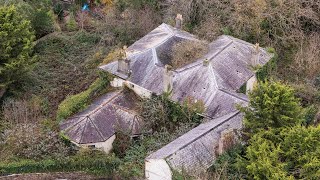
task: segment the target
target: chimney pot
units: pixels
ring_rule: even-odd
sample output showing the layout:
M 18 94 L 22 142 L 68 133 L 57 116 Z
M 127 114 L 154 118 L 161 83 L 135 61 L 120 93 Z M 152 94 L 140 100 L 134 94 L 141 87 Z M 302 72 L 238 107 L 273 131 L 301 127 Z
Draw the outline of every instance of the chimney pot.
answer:
M 175 27 L 178 29 L 181 29 L 182 27 L 182 25 L 183 19 L 181 14 L 177 14 L 176 19 L 175 17 L 176 23 Z
M 203 65 L 207 67 L 209 65 L 209 61 L 210 60 L 206 59 L 204 60 L 203 61 Z

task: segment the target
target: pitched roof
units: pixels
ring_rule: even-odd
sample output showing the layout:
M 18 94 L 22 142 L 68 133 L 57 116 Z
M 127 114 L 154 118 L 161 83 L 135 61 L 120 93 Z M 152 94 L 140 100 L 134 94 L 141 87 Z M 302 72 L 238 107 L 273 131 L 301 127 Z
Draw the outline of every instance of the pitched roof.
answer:
M 60 124 L 61 130 L 73 141 L 79 144 L 85 144 L 90 143 L 103 142 L 113 136 L 115 132 L 115 125 L 119 125 L 121 129 L 130 130 L 133 135 L 139 133 L 140 129 L 141 120 L 137 114 L 134 110 L 136 106 L 137 98 L 135 95 L 129 94 L 122 91 L 114 91 L 116 92 L 111 92 L 104 95 L 91 104 L 86 110 L 82 112 L 77 114 L 65 121 Z
M 196 175 L 202 172 L 201 170 L 205 171 L 209 167 L 211 166 L 213 161 L 216 156 L 215 151 L 219 140 L 220 132 L 228 128 L 232 128 L 237 129 L 241 128 L 242 115 L 237 111 L 209 121 L 200 125 L 186 133 L 155 152 L 149 155 L 146 159 L 146 161 L 153 159 L 164 159 L 172 168 L 185 171 L 189 174 Z
M 212 117 L 216 117 L 235 110 L 234 104 L 239 103 L 246 103 L 247 99 L 244 95 L 235 92 L 254 75 L 250 65 L 253 49 L 253 45 L 244 41 L 228 36 L 223 35 L 216 40 L 209 44 L 209 52 L 202 57 L 194 62 L 174 70 L 172 99 L 181 102 L 187 97 L 191 97 L 204 102 L 207 108 L 206 115 Z M 130 65 L 131 73 L 130 77 L 125 76 L 117 72 L 118 61 L 115 61 L 100 67 L 102 69 L 116 75 L 155 93 L 159 95 L 163 93 L 163 81 L 164 65 L 169 63 L 172 55 L 172 49 L 173 45 L 181 41 L 199 41 L 195 36 L 165 24 L 161 24 L 160 26 L 132 45 L 127 50 L 127 57 L 131 60 Z M 260 52 L 259 60 L 259 64 L 263 65 L 272 57 L 263 48 L 259 48 Z M 209 66 L 202 65 L 205 59 L 209 60 Z

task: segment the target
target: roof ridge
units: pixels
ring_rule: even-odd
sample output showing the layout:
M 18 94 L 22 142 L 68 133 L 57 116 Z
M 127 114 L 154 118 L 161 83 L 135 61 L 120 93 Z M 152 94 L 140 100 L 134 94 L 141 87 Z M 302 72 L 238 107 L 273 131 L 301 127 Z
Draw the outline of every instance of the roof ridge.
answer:
M 238 93 L 230 91 L 230 90 L 222 88 L 220 88 L 217 90 L 227 94 L 237 98 L 244 101 L 249 102 L 249 100 L 244 98 L 240 96 L 238 96 Z M 245 95 L 244 93 L 243 95 Z
M 100 136 L 102 140 L 104 140 L 103 135 L 96 125 L 91 118 L 92 117 L 88 117 L 89 120 L 92 124 Z M 109 138 L 109 137 L 108 136 L 108 138 Z
M 81 136 L 78 143 L 81 144 L 84 133 L 85 128 L 86 129 L 88 121 L 86 121 L 82 131 L 81 134 Z M 89 116 L 85 117 L 88 118 L 88 117 Z

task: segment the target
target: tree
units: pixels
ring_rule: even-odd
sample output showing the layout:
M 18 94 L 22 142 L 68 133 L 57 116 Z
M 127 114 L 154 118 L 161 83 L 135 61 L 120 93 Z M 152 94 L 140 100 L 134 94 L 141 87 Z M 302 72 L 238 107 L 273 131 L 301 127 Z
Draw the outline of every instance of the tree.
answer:
M 299 100 L 295 98 L 293 89 L 279 82 L 266 82 L 264 83 L 260 83 L 249 95 L 250 102 L 248 107 L 241 107 L 240 109 L 244 114 L 244 123 L 245 131 L 249 136 L 251 133 L 255 133 L 261 130 L 266 130 L 272 128 L 278 128 L 294 126 L 302 122 L 302 108 L 300 107 Z
M 274 130 L 262 131 L 254 135 L 249 141 L 246 153 L 246 159 L 242 159 L 246 165 L 247 173 L 255 179 L 293 179 L 293 177 L 300 179 L 320 179 L 320 152 L 319 148 L 320 144 L 320 126 L 316 127 L 305 127 L 297 124 L 297 126 L 285 128 L 276 136 Z
M 33 46 L 32 43 L 34 39 L 34 34 L 32 30 L 31 31 L 30 21 L 23 19 L 21 15 L 17 12 L 15 6 L 2 6 L 0 9 L 0 72 L 0 86 L 8 87 L 9 85 L 14 83 L 21 79 L 30 68 L 30 66 L 33 62 L 34 59 L 31 56 Z

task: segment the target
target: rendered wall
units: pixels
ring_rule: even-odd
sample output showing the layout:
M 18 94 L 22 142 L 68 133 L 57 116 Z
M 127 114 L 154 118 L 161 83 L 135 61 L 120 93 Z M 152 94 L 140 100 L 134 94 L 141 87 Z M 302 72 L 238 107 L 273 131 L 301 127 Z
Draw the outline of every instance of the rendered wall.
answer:
M 71 142 L 80 147 L 86 147 L 95 146 L 95 148 L 100 149 L 107 153 L 111 153 L 110 152 L 112 149 L 112 144 L 116 137 L 114 134 L 113 136 L 112 136 L 107 140 L 104 142 L 92 143 L 84 144 L 80 144 L 73 142 Z
M 254 76 L 250 78 L 247 82 L 246 87 L 246 91 L 248 95 L 248 92 L 252 91 L 254 87 L 257 82 L 256 76 L 254 74 Z
M 172 175 L 170 167 L 164 159 L 149 159 L 145 160 L 145 178 L 148 180 L 170 180 L 172 179 Z
M 125 85 L 129 88 L 133 90 L 136 94 L 143 98 L 150 98 L 152 94 L 152 92 L 142 87 L 128 81 L 124 80 L 120 78 L 115 78 L 110 82 L 112 87 L 123 87 L 123 85 Z

